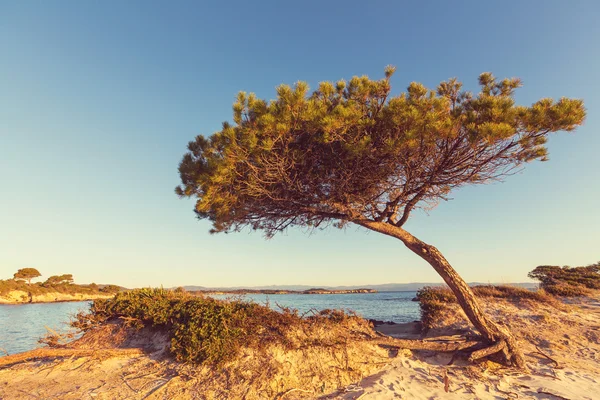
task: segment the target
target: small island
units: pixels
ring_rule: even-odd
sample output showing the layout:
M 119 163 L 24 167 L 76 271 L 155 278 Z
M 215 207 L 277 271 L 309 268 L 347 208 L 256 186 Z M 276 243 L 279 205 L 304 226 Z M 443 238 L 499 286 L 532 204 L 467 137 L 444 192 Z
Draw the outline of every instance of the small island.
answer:
M 43 275 L 35 268 L 24 268 L 19 270 L 14 274 L 12 279 L 0 280 L 0 304 L 48 303 L 53 302 L 81 301 L 110 298 L 123 289 L 122 287 L 116 285 L 108 284 L 101 285 L 96 283 L 86 284 L 75 284 L 72 274 L 55 275 L 42 282 L 38 282 L 32 283 L 31 281 Z

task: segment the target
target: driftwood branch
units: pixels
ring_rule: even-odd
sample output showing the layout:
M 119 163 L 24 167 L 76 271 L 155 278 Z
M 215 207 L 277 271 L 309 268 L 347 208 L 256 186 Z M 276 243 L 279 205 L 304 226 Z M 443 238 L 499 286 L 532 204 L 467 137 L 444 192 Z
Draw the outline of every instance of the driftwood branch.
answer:
M 7 367 L 19 363 L 47 359 L 74 357 L 87 357 L 91 356 L 106 357 L 131 356 L 139 356 L 144 354 L 143 350 L 136 348 L 114 349 L 100 349 L 94 350 L 72 349 L 64 349 L 38 349 L 8 356 L 0 358 L 0 368 Z

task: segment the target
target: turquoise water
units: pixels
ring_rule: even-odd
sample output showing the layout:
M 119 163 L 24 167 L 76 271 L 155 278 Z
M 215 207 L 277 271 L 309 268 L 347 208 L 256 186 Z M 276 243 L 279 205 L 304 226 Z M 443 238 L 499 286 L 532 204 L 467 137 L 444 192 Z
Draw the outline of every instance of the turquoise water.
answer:
M 65 332 L 69 329 L 68 324 L 71 315 L 75 315 L 79 310 L 88 310 L 89 302 L 65 302 L 61 303 L 48 303 L 13 305 L 0 305 L 0 356 L 6 355 L 5 351 L 11 354 L 33 349 L 40 346 L 36 341 L 48 333 L 46 326 L 58 332 Z
M 329 308 L 352 310 L 366 318 L 402 323 L 420 319 L 418 303 L 410 301 L 415 296 L 415 292 L 382 292 L 380 293 L 321 295 L 298 295 L 294 294 L 280 295 L 246 295 L 241 297 L 262 304 L 268 303 L 271 308 L 276 309 L 280 306 L 294 308 L 303 313 L 313 310 L 318 311 Z M 5 355 L 4 350 L 10 354 L 30 350 L 40 346 L 37 341 L 47 333 L 46 326 L 63 333 L 69 329 L 68 322 L 72 316 L 81 310 L 87 310 L 90 302 L 71 302 L 64 303 L 27 304 L 21 305 L 0 305 L 0 356 Z M 227 298 L 231 295 L 215 295 L 216 298 Z
M 276 309 L 280 306 L 298 309 L 301 314 L 312 309 L 319 310 L 331 308 L 355 311 L 365 318 L 397 322 L 410 322 L 420 319 L 418 303 L 411 301 L 415 296 L 417 292 L 379 292 L 381 293 L 347 294 L 336 294 L 328 295 L 322 294 L 314 295 L 292 294 L 270 295 L 254 294 L 241 297 L 262 304 L 268 303 L 271 308 Z M 228 298 L 232 295 L 215 295 L 216 298 Z

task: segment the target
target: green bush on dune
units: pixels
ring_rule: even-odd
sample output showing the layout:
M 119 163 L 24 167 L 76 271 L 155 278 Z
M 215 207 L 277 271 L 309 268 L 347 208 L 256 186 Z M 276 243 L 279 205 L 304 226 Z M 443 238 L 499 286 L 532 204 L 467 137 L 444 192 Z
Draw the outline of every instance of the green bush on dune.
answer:
M 543 266 L 539 266 L 528 274 L 529 278 L 540 281 L 540 287 L 549 293 L 559 296 L 571 297 L 587 295 L 593 291 L 600 289 L 600 262 L 586 266 L 576 267 Z
M 122 320 L 135 329 L 150 327 L 167 330 L 171 340 L 170 350 L 177 360 L 185 362 L 218 364 L 233 359 L 240 351 L 243 346 L 259 350 L 269 344 L 278 344 L 288 347 L 298 340 L 293 335 L 294 330 L 312 329 L 321 324 L 332 330 L 348 321 L 369 325 L 366 321 L 339 311 L 326 310 L 306 318 L 299 316 L 295 310 L 284 309 L 280 312 L 273 310 L 266 306 L 239 300 L 219 300 L 209 297 L 195 296 L 181 290 L 175 291 L 163 289 L 138 289 L 119 293 L 114 298 L 95 300 L 91 306 L 89 313 L 80 313 L 72 325 L 86 332 L 110 320 Z M 302 341 L 310 340 L 311 335 L 303 335 Z

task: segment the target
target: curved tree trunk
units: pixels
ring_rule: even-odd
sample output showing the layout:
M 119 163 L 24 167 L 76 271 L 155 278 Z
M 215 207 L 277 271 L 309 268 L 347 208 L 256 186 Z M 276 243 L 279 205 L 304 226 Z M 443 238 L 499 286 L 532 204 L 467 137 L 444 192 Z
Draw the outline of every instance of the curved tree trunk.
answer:
M 473 325 L 492 346 L 490 353 L 482 352 L 478 354 L 482 357 L 502 350 L 507 362 L 519 368 L 526 368 L 525 362 L 514 338 L 509 331 L 499 326 L 491 320 L 483 313 L 473 292 L 445 258 L 438 249 L 418 239 L 404 229 L 387 223 L 368 220 L 353 221 L 368 229 L 391 236 L 400 240 L 411 250 L 429 263 L 443 279 L 453 292 L 459 304 Z

